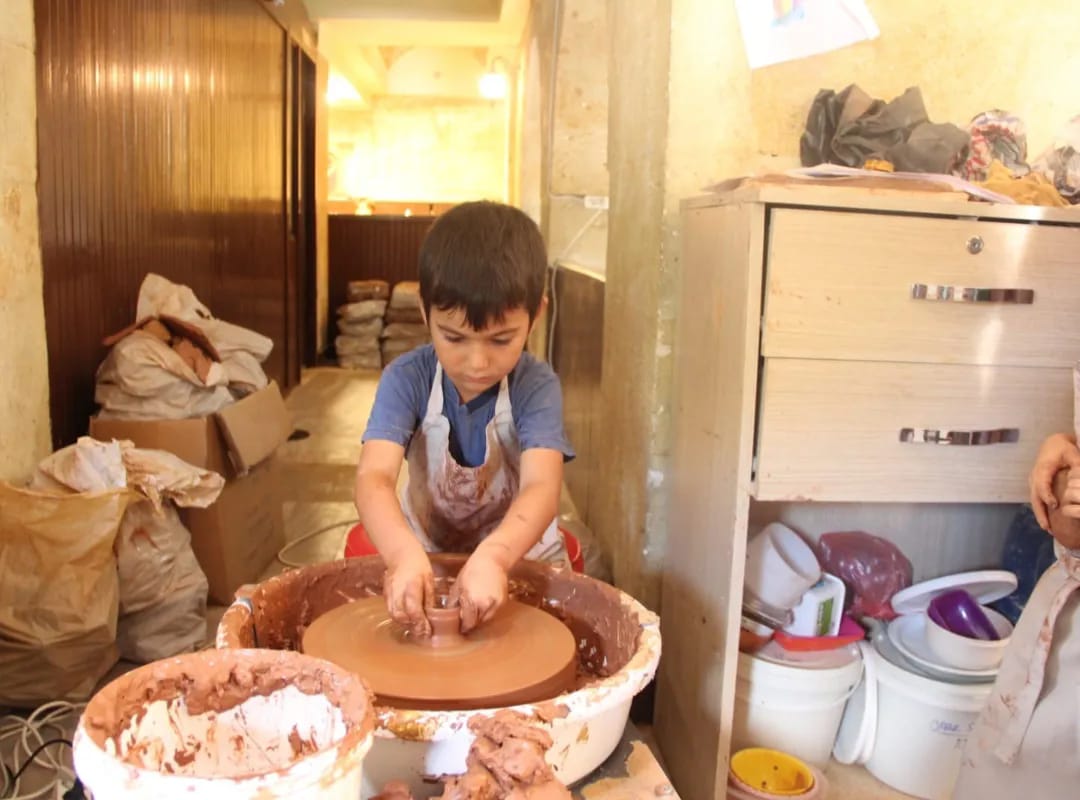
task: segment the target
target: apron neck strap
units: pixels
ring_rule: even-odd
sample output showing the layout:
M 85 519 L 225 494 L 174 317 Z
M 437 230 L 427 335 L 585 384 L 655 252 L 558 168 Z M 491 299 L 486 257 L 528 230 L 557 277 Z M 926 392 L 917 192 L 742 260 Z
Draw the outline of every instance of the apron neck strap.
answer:
M 441 415 L 444 407 L 443 376 L 443 371 L 440 363 L 436 360 L 436 369 L 433 384 L 429 395 L 426 412 L 426 417 Z
M 511 411 L 510 395 L 508 385 L 508 378 L 504 376 L 500 382 L 500 386 L 495 407 L 495 416 L 503 415 Z
M 426 416 L 441 415 L 444 407 L 443 370 L 440 363 L 436 360 L 436 367 L 434 381 L 429 395 L 426 412 Z M 503 377 L 501 381 L 495 408 L 495 415 L 510 413 L 511 409 L 510 397 L 507 377 Z

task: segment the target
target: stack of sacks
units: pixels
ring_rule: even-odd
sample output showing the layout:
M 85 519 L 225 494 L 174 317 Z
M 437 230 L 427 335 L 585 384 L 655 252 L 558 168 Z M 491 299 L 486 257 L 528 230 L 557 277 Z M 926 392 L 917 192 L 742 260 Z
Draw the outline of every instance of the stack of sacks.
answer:
M 396 284 L 390 299 L 385 318 L 386 324 L 382 333 L 382 361 L 384 366 L 400 355 L 430 341 L 430 333 L 422 315 L 418 281 L 404 281 Z
M 103 342 L 112 348 L 96 375 L 95 399 L 102 408 L 100 418 L 177 419 L 210 415 L 233 403 L 237 399 L 265 388 L 269 382 L 261 365 L 272 349 L 272 340 L 257 333 L 213 317 L 209 309 L 200 302 L 189 287 L 176 284 L 150 273 L 140 288 L 135 323 Z
M 381 280 L 362 280 L 349 282 L 347 292 L 348 304 L 340 308 L 338 323 L 339 334 L 335 340 L 335 348 L 340 366 L 355 369 L 378 370 L 382 367 L 379 340 L 384 328 L 383 316 L 385 312 L 389 295 L 389 283 Z
M 119 585 L 117 644 L 120 657 L 140 664 L 196 650 L 206 638 L 207 579 L 192 550 L 190 532 L 182 523 L 175 507 L 207 508 L 219 497 L 225 481 L 219 474 L 192 466 L 168 452 L 136 448 L 128 441 L 101 442 L 82 436 L 77 443 L 53 454 L 40 463 L 29 486 L 32 490 L 64 495 L 73 492 L 96 492 L 128 488 L 135 491 L 135 499 L 126 508 L 114 544 Z

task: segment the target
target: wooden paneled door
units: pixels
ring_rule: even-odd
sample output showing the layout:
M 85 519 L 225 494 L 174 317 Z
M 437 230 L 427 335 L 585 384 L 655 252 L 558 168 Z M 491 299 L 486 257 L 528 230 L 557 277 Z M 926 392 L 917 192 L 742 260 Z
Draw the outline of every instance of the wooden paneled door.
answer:
M 287 76 L 285 150 L 287 220 L 286 261 L 286 281 L 287 373 L 291 383 L 299 383 L 302 367 L 314 365 L 317 360 L 315 174 L 315 142 L 316 64 L 298 44 L 290 42 L 285 70 Z
M 146 273 L 154 272 L 191 287 L 216 316 L 260 332 L 275 341 L 265 371 L 285 386 L 298 381 L 305 332 L 315 328 L 299 321 L 313 316 L 313 159 L 305 150 L 313 145 L 313 115 L 314 67 L 260 0 L 35 0 L 41 237 L 54 444 L 66 445 L 83 433 L 94 407 L 94 375 L 105 353 L 101 338 L 133 322 L 138 289 Z

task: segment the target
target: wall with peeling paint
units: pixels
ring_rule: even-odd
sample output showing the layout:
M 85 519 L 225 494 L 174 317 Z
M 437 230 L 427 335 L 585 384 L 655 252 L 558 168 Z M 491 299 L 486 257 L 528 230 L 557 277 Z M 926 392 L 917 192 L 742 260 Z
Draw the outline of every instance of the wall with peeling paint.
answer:
M 33 0 L 8 0 L 0 6 L 0 143 L 0 267 L 0 361 L 4 376 L 0 389 L 0 479 L 15 481 L 28 477 L 37 461 L 50 451 L 47 360 L 42 289 L 42 272 L 38 230 L 35 71 L 33 13 Z
M 543 162 L 543 227 L 551 259 L 571 262 L 594 273 L 603 274 L 606 264 L 607 214 L 584 206 L 584 196 L 606 197 L 609 193 L 609 176 L 607 159 L 609 83 L 608 76 L 608 21 L 606 0 L 543 0 L 533 6 L 531 37 L 527 51 L 533 60 L 527 68 L 540 73 L 543 124 L 530 135 L 542 136 Z

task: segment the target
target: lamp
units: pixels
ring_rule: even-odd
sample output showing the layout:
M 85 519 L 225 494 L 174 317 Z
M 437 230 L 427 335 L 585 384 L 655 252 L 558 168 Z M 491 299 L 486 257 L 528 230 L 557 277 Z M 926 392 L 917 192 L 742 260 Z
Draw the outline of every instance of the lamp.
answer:
M 488 70 L 480 76 L 478 83 L 480 95 L 489 100 L 501 100 L 507 96 L 508 90 L 507 64 L 503 58 L 497 57 L 491 61 Z

